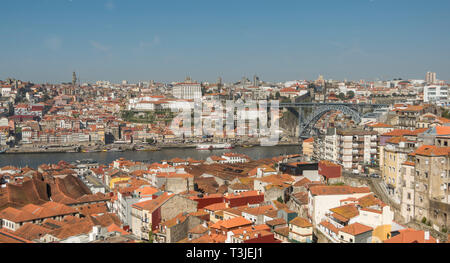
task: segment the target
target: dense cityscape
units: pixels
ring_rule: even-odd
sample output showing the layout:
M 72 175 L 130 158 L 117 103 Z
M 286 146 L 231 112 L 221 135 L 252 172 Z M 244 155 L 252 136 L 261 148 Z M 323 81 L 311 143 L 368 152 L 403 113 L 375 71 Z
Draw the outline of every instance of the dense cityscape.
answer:
M 189 263 L 251 261 L 255 263 L 301 260 L 307 255 L 335 261 L 344 255 L 360 261 L 380 257 L 380 261 L 424 254 L 420 248 L 401 253 L 399 244 L 439 247 L 450 244 L 450 67 L 449 0 L 351 0 L 341 1 L 263 0 L 229 1 L 187 0 L 154 1 L 82 0 L 2 1 L 0 56 L 0 243 L 4 257 L 37 255 L 44 260 L 64 258 L 54 256 L 54 246 L 85 247 L 63 254 L 81 262 L 96 259 L 118 261 L 120 256 L 168 261 Z M 374 246 L 397 247 L 389 253 L 373 250 Z M 42 253 L 45 246 L 53 250 L 49 253 Z M 9 247 L 22 249 L 18 254 Z M 364 254 L 364 245 L 372 251 Z
M 447 241 L 449 203 L 450 121 L 447 110 L 448 103 L 447 82 L 436 79 L 436 73 L 428 72 L 424 80 L 419 79 L 380 81 L 344 81 L 326 80 L 322 75 L 315 81 L 299 80 L 272 84 L 254 76 L 252 81 L 245 77 L 235 83 L 223 83 L 220 77 L 216 83 L 192 81 L 189 76 L 182 82 L 165 83 L 147 82 L 114 84 L 107 81 L 99 81 L 94 84 L 80 83 L 74 71 L 71 82 L 60 84 L 37 84 L 9 78 L 0 82 L 2 112 L 0 120 L 2 156 L 46 155 L 52 153 L 76 154 L 81 159 L 71 162 L 56 158 L 32 167 L 7 165 L 0 169 L 0 211 L 2 242 L 70 243 L 103 242 L 113 243 L 136 242 L 165 243 L 398 243 L 406 242 L 435 243 Z M 270 146 L 262 145 L 263 132 L 251 133 L 254 118 L 262 128 L 261 108 L 252 108 L 248 101 L 280 101 L 275 115 L 277 119 L 277 144 Z M 221 100 L 246 103 L 243 111 L 233 111 L 232 125 L 244 118 L 244 131 L 240 133 L 235 129 L 218 129 L 219 118 L 227 117 L 216 113 Z M 166 160 L 128 160 L 122 157 L 100 163 L 93 154 L 139 152 L 157 155 L 167 149 L 175 149 L 175 154 Z M 175 134 L 173 128 L 186 127 L 192 132 L 196 125 L 177 122 L 180 112 L 190 111 L 198 104 L 204 108 L 199 115 L 203 128 L 198 133 L 183 131 L 182 136 Z M 284 155 L 282 150 L 260 159 L 246 155 L 244 151 L 255 150 L 268 153 L 272 147 L 288 147 L 290 152 Z M 205 158 L 197 159 L 186 156 L 185 150 L 201 152 Z M 205 125 L 209 120 L 216 125 Z M 89 153 L 91 158 L 82 158 Z

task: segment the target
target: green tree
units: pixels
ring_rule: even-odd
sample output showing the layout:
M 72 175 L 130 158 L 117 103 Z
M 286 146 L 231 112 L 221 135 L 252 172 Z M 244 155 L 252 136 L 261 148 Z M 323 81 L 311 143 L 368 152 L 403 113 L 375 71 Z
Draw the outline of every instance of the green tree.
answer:
M 421 221 L 423 224 L 426 224 L 427 220 L 426 216 L 425 218 L 424 216 Z
M 353 99 L 355 96 L 355 92 L 353 91 L 349 91 L 347 95 L 348 100 L 349 99 Z
M 283 198 L 281 196 L 277 198 L 277 201 L 281 203 L 284 203 Z
M 149 237 L 148 241 L 149 239 L 148 243 L 152 243 L 154 242 L 154 238 L 152 230 L 152 226 L 153 225 L 149 224 L 149 235 L 148 239 Z
M 346 98 L 344 93 L 339 93 L 337 97 L 341 100 L 345 100 Z

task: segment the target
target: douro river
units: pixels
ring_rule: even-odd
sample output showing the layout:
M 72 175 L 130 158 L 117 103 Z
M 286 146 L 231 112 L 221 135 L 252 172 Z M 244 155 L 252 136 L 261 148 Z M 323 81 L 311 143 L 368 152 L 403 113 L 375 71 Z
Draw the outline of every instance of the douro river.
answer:
M 239 147 L 229 150 L 223 150 L 201 151 L 193 148 L 179 149 L 164 149 L 154 152 L 139 151 L 129 152 L 109 152 L 87 153 L 48 153 L 26 154 L 0 154 L 0 167 L 10 165 L 18 167 L 23 167 L 27 166 L 31 168 L 36 168 L 42 164 L 52 164 L 57 163 L 62 160 L 70 163 L 77 160 L 92 159 L 102 164 L 108 164 L 115 160 L 123 157 L 128 160 L 139 161 L 147 163 L 161 162 L 163 160 L 169 160 L 176 157 L 185 159 L 190 158 L 198 160 L 206 160 L 207 157 L 214 155 L 219 156 L 224 153 L 231 152 L 245 154 L 255 160 L 274 157 L 282 155 L 297 154 L 301 152 L 299 146 L 275 146 L 273 147 L 263 147 L 243 148 Z

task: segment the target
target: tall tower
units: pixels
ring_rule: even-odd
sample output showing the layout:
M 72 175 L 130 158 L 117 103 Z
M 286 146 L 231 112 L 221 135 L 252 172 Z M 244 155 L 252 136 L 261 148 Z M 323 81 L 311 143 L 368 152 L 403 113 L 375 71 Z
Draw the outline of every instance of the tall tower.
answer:
M 72 85 L 75 86 L 77 81 L 77 77 L 75 72 L 73 72 L 72 81 Z
M 257 87 L 258 85 L 259 87 L 259 81 L 257 80 L 259 80 L 257 76 L 255 75 L 254 74 L 253 81 L 253 86 Z
M 220 76 L 217 81 L 217 87 L 219 92 L 222 92 L 222 86 L 223 88 L 222 79 Z
M 432 84 L 436 83 L 436 73 L 434 72 L 427 72 L 426 77 L 426 81 L 428 84 Z

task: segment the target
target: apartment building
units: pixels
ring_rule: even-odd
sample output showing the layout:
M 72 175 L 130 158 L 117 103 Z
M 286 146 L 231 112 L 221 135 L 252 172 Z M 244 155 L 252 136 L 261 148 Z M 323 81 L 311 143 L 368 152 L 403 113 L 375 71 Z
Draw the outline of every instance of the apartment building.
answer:
M 172 95 L 176 98 L 181 99 L 198 99 L 202 98 L 202 92 L 201 85 L 198 83 L 184 82 L 186 83 L 179 83 L 174 86 L 172 91 Z
M 432 85 L 428 86 L 424 86 L 424 95 L 423 99 L 424 103 L 430 103 L 435 104 L 441 106 L 445 106 L 449 104 L 448 90 L 448 86 Z
M 383 157 L 382 165 L 383 164 L 380 168 L 382 175 L 384 181 L 387 186 L 389 193 L 399 200 L 401 195 L 400 182 L 401 171 L 403 163 L 407 161 L 407 157 L 409 153 L 413 152 L 416 146 L 416 141 L 401 136 L 391 138 L 387 141 L 385 146 L 382 149 L 384 153 L 380 155 Z
M 400 212 L 403 219 L 407 222 L 414 220 L 414 216 L 415 184 L 415 161 L 414 156 L 410 154 L 407 158 L 407 161 L 403 162 L 401 166 L 401 182 L 400 182 L 401 208 Z
M 450 184 L 450 147 L 442 147 L 427 145 L 423 145 L 416 150 L 412 155 L 415 161 L 415 172 L 414 177 L 415 187 L 414 202 L 415 208 L 414 215 L 417 220 L 421 220 L 425 217 L 432 222 L 432 224 L 442 228 L 443 226 L 448 227 L 450 222 L 448 216 L 450 212 L 450 194 L 449 190 Z
M 398 121 L 396 125 L 397 128 L 402 129 L 408 129 L 412 130 L 416 128 L 419 117 L 426 113 L 431 113 L 435 114 L 437 113 L 437 109 L 431 105 L 427 104 L 423 105 L 409 105 L 408 107 L 404 108 L 400 108 L 395 110 L 398 117 Z
M 370 164 L 375 162 L 377 155 L 377 132 L 360 130 L 335 130 L 333 129 L 326 135 L 324 144 L 325 150 L 324 155 L 324 159 L 336 162 L 342 165 L 347 170 L 351 170 L 355 172 L 360 172 L 364 169 L 364 164 Z

